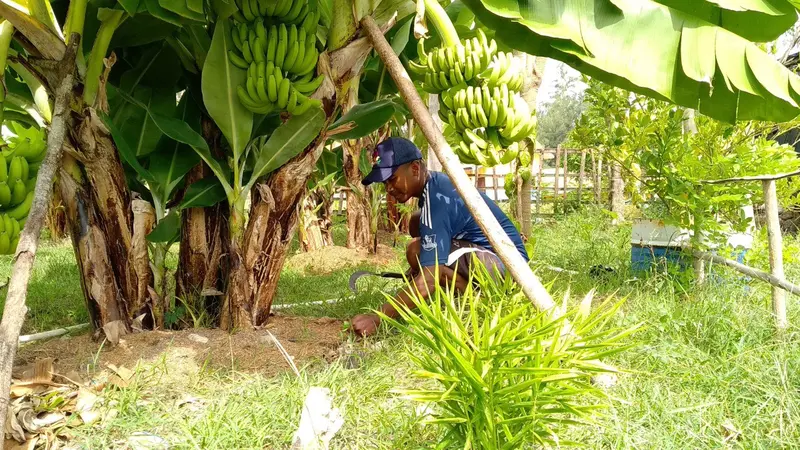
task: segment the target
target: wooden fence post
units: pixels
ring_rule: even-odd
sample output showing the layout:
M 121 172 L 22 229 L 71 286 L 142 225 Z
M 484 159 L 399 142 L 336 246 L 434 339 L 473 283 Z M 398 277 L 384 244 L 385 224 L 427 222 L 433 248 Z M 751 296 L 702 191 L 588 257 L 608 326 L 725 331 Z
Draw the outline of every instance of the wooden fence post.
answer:
M 581 149 L 581 159 L 579 172 L 578 185 L 578 195 L 577 193 L 578 201 L 578 208 L 580 208 L 582 203 L 582 194 L 585 171 L 586 153 L 585 149 Z
M 543 172 L 544 156 L 544 149 L 540 149 L 542 150 L 537 150 L 539 155 L 538 167 L 537 180 L 537 188 L 536 207 L 536 211 L 537 217 L 539 216 L 543 193 L 544 193 L 542 185 Z
M 554 177 L 553 178 L 554 182 L 553 193 L 554 191 L 553 200 L 553 215 L 555 215 L 557 211 L 558 199 L 558 180 L 560 164 L 561 156 L 561 149 L 558 145 L 556 148 Z
M 771 274 L 775 277 L 780 279 L 784 278 L 782 242 L 778 212 L 778 205 L 775 180 L 763 180 L 762 184 L 764 195 L 769 248 L 769 255 Z M 787 327 L 786 306 L 786 294 L 784 290 L 778 287 L 773 286 L 772 291 L 772 303 L 777 329 L 782 332 Z
M 563 158 L 563 198 L 562 213 L 566 215 L 567 212 L 568 194 L 567 188 L 568 184 L 568 157 L 570 150 L 565 148 Z

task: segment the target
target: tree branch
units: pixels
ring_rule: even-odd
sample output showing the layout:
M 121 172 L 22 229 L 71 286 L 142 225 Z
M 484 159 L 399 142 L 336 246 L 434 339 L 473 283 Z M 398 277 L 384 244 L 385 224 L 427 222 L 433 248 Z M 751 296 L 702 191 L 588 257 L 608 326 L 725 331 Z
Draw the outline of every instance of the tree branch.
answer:
M 0 423 L 5 423 L 8 407 L 12 369 L 21 329 L 27 310 L 25 299 L 42 227 L 45 221 L 45 216 L 51 197 L 55 174 L 60 164 L 62 148 L 66 133 L 66 123 L 69 116 L 75 69 L 75 58 L 80 38 L 76 33 L 71 39 L 71 44 L 67 49 L 61 62 L 62 81 L 55 93 L 55 113 L 48 133 L 47 153 L 38 173 L 33 203 L 24 227 L 21 233 L 15 256 L 0 328 Z M 0 439 L 0 450 L 4 443 Z

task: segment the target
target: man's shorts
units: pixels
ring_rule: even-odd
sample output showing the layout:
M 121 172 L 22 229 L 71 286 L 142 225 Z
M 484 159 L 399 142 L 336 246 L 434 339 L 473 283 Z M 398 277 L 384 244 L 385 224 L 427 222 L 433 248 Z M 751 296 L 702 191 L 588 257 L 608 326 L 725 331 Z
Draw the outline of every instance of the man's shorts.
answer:
M 505 275 L 505 266 L 497 255 L 491 251 L 479 245 L 466 241 L 453 239 L 451 242 L 451 248 L 447 263 L 447 266 L 454 270 L 462 277 L 469 278 L 470 272 L 476 262 L 487 268 L 490 275 L 494 278 L 498 270 L 501 277 Z

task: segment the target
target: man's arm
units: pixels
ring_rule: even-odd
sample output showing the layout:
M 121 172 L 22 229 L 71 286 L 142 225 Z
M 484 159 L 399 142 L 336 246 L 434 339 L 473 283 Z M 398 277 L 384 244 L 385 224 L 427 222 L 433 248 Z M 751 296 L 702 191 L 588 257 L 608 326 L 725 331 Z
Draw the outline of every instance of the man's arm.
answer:
M 435 266 L 423 268 L 421 272 L 414 278 L 411 287 L 407 286 L 399 291 L 394 300 L 399 305 L 403 305 L 414 310 L 416 306 L 413 300 L 417 292 L 423 300 L 427 300 L 434 291 L 438 285 L 447 286 L 451 285 L 454 278 L 456 279 L 456 289 L 461 290 L 465 288 L 466 282 L 447 266 L 438 265 L 438 279 Z M 363 314 L 354 317 L 351 322 L 353 330 L 357 335 L 368 336 L 375 333 L 380 323 L 380 318 L 372 314 Z M 381 306 L 380 311 L 387 316 L 394 319 L 400 315 L 391 303 L 386 303 Z

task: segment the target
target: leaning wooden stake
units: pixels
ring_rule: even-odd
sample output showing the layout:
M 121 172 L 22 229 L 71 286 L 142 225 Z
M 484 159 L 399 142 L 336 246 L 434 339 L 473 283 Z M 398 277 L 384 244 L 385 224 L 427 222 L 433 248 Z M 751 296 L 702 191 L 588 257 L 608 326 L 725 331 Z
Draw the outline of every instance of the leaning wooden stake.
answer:
M 552 310 L 555 305 L 551 296 L 519 253 L 475 188 L 470 186 L 470 181 L 458 159 L 435 124 L 406 71 L 394 51 L 385 38 L 372 17 L 368 16 L 360 21 L 363 27 L 399 89 L 402 96 L 430 144 L 430 148 L 434 151 L 469 210 L 512 276 L 521 287 L 525 294 L 539 310 Z
M 782 239 L 778 211 L 778 205 L 775 180 L 763 180 L 762 185 L 763 189 L 766 213 L 766 220 L 768 233 L 769 253 L 769 257 L 772 276 L 779 279 L 783 279 L 784 275 L 782 245 Z M 787 325 L 785 291 L 778 287 L 773 286 L 772 293 L 772 304 L 777 328 L 780 332 L 785 329 Z
M 747 276 L 761 280 L 771 284 L 774 288 L 800 296 L 800 286 L 794 284 L 782 278 L 779 278 L 774 275 L 745 265 L 733 260 L 714 254 L 692 249 L 687 247 L 687 250 L 696 258 L 727 266 L 734 269 Z
M 21 329 L 27 310 L 25 303 L 28 286 L 40 235 L 51 196 L 55 174 L 60 163 L 66 131 L 66 121 L 69 115 L 75 65 L 75 54 L 80 36 L 74 32 L 70 39 L 70 45 L 58 66 L 60 83 L 55 93 L 55 104 L 53 118 L 48 131 L 47 153 L 38 173 L 33 203 L 24 227 L 21 233 L 15 256 L 0 328 L 0 423 L 5 423 L 8 407 L 12 370 Z M 3 446 L 3 440 L 0 440 L 0 450 Z

